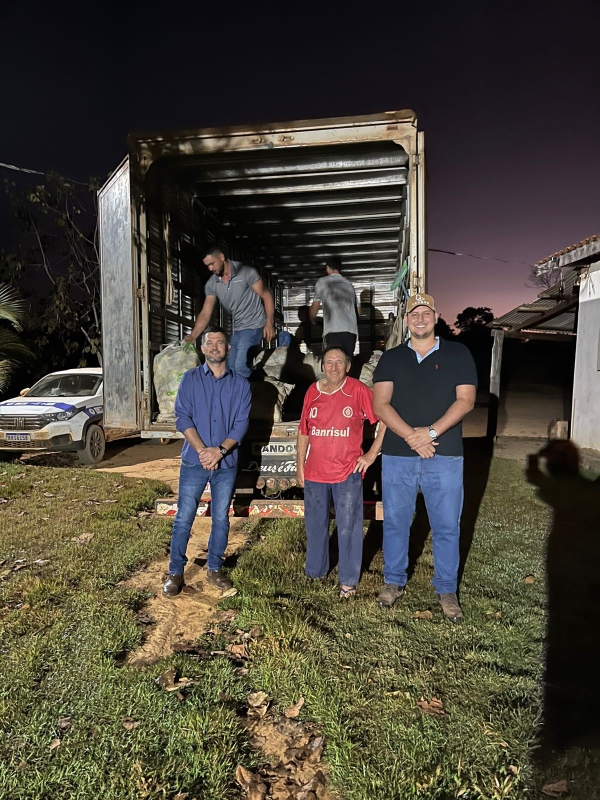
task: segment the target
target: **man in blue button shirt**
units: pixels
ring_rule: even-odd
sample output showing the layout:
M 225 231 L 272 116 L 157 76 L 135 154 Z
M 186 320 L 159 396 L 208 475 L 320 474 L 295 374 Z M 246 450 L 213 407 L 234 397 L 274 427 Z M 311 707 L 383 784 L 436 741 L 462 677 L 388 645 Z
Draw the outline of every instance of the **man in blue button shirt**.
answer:
M 183 571 L 187 562 L 186 551 L 197 509 L 206 485 L 210 482 L 211 494 L 211 531 L 208 546 L 207 569 L 207 582 L 225 590 L 232 587 L 232 582 L 221 570 L 229 532 L 229 507 L 233 496 L 238 464 L 238 446 L 248 429 L 251 398 L 250 386 L 247 379 L 229 369 L 226 364 L 229 347 L 226 334 L 222 329 L 211 329 L 203 334 L 201 349 L 205 357 L 205 363 L 184 373 L 175 402 L 176 426 L 186 439 L 182 449 L 177 513 L 173 524 L 170 553 L 169 576 L 163 588 L 163 595 L 174 598 L 184 586 Z

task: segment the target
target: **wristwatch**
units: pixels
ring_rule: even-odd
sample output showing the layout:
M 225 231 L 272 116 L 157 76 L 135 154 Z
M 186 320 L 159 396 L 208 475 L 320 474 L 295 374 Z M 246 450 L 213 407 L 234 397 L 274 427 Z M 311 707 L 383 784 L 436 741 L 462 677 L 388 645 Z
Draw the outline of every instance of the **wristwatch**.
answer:
M 438 434 L 436 430 L 434 429 L 432 425 L 428 426 L 429 431 L 429 435 L 432 440 L 436 440 L 438 438 Z
M 219 445 L 217 449 L 218 449 L 222 456 L 224 457 L 227 455 L 228 451 L 223 445 Z

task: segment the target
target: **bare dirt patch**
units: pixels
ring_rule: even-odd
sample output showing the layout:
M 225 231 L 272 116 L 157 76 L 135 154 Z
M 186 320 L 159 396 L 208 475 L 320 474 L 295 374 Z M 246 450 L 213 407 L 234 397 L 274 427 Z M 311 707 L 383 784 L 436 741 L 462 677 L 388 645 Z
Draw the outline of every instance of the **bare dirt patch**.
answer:
M 144 607 L 144 615 L 151 621 L 146 630 L 147 634 L 144 644 L 129 655 L 127 663 L 137 666 L 151 664 L 171 654 L 174 644 L 196 640 L 208 630 L 217 605 L 224 595 L 216 587 L 206 584 L 206 549 L 210 532 L 210 519 L 198 518 L 194 524 L 187 552 L 189 562 L 184 574 L 186 586 L 180 595 L 174 598 L 165 598 L 162 594 L 162 586 L 168 573 L 168 557 L 152 563 L 147 567 L 134 575 L 122 585 L 128 588 L 152 592 L 153 596 Z M 226 564 L 233 561 L 237 553 L 246 544 L 248 536 L 248 524 L 246 520 L 232 520 L 228 547 L 226 551 Z
M 163 482 L 171 488 L 173 492 L 177 492 L 181 451 L 183 440 L 178 440 L 168 444 L 155 444 L 151 441 L 128 440 L 120 442 L 110 443 L 107 447 L 105 460 L 99 465 L 93 468 L 102 471 L 116 473 L 131 477 L 159 480 Z

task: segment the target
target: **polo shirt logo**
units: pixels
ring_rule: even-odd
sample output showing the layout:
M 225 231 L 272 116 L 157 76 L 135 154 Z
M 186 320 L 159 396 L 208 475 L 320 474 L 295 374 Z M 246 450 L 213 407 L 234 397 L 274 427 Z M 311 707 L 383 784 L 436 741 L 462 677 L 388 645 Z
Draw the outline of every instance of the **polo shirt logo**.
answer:
M 348 418 L 352 417 L 353 413 L 353 409 L 348 406 L 344 408 L 342 414 L 343 412 L 344 417 Z

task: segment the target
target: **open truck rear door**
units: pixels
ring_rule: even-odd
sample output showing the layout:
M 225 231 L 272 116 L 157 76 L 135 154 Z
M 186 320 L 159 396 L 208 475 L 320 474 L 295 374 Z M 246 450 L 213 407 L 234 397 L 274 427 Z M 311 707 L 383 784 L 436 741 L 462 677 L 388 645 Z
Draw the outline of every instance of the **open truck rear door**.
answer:
M 137 433 L 141 426 L 140 387 L 140 330 L 137 261 L 133 257 L 131 188 L 129 162 L 127 157 L 99 191 L 100 269 L 102 305 L 102 339 L 104 382 L 104 427 L 108 439 Z

